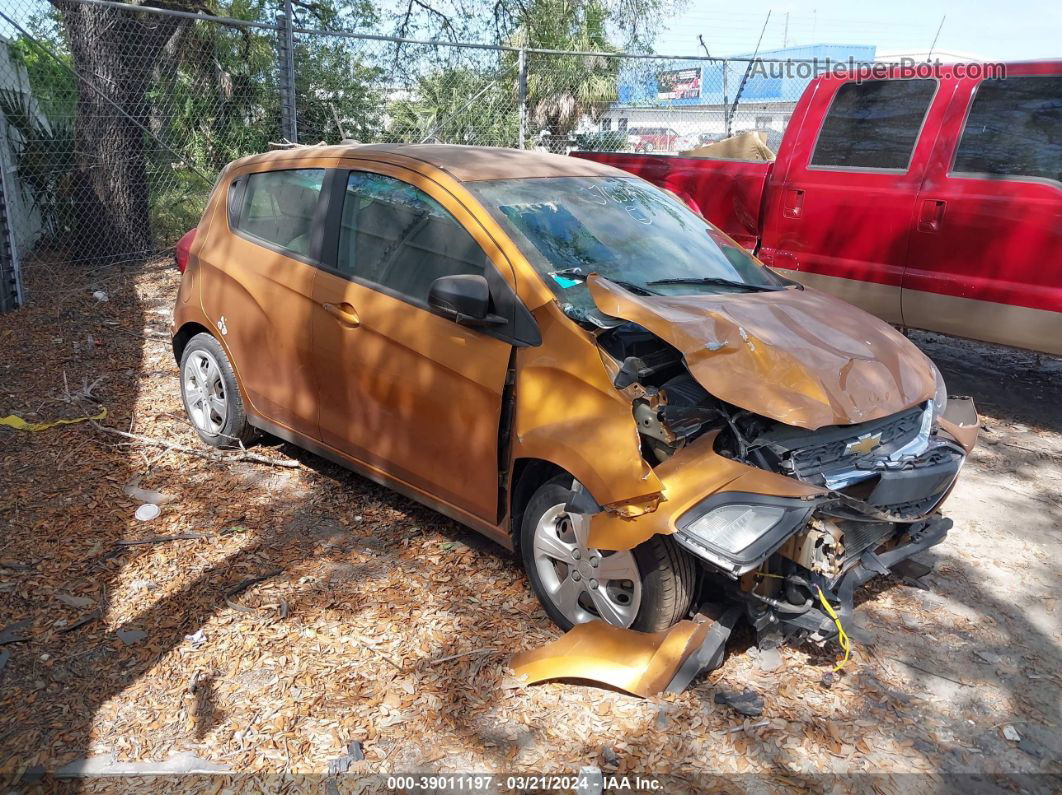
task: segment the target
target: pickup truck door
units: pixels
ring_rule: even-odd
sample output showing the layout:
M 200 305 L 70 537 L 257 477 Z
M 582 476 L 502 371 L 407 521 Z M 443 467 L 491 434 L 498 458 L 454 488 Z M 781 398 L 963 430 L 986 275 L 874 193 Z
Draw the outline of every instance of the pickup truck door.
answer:
M 770 180 L 761 254 L 763 261 L 805 284 L 834 294 L 892 323 L 902 324 L 900 290 L 916 196 L 933 141 L 934 122 L 942 111 L 936 79 L 881 79 L 862 82 L 824 77 L 808 87 L 798 130 L 786 133 L 789 151 L 781 153 Z
M 902 285 L 902 314 L 909 326 L 1058 354 L 1062 353 L 1062 66 L 1013 66 L 1006 78 L 961 79 L 943 120 L 941 134 L 917 199 L 910 247 Z

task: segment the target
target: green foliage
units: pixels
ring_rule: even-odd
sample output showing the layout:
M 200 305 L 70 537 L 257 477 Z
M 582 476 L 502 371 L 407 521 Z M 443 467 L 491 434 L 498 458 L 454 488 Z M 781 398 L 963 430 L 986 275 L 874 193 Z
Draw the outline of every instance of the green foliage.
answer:
M 0 93 L 0 110 L 5 118 L 10 132 L 9 143 L 13 153 L 18 184 L 40 214 L 45 236 L 53 240 L 70 227 L 72 193 L 70 176 L 73 166 L 73 132 L 67 118 L 48 120 L 29 94 L 11 89 L 2 89 Z
M 21 35 L 6 43 L 12 63 L 25 69 L 31 92 L 37 105 L 48 119 L 73 119 L 77 97 L 77 80 L 71 71 L 72 61 L 53 22 L 47 17 L 37 17 L 31 22 L 32 34 L 38 45 Z M 44 52 L 38 44 L 56 55 L 59 60 Z
M 553 136 L 566 136 L 585 115 L 595 119 L 617 96 L 619 59 L 595 55 L 563 56 L 533 53 L 528 56 L 527 96 L 531 120 L 538 129 L 548 129 Z M 605 6 L 595 0 L 533 0 L 526 7 L 526 14 L 511 38 L 513 46 L 586 52 L 616 52 L 607 35 L 608 14 Z
M 344 137 L 366 142 L 378 136 L 382 121 L 383 95 L 377 85 L 384 71 L 376 66 L 369 66 L 342 41 L 298 40 L 296 46 L 296 84 L 299 141 L 307 143 L 339 143 Z
M 449 67 L 419 79 L 411 97 L 393 101 L 389 109 L 390 121 L 386 137 L 411 142 L 430 142 L 505 146 L 512 147 L 518 144 L 519 118 L 513 94 L 515 74 L 511 68 L 507 74 L 494 69 L 477 69 L 466 67 Z

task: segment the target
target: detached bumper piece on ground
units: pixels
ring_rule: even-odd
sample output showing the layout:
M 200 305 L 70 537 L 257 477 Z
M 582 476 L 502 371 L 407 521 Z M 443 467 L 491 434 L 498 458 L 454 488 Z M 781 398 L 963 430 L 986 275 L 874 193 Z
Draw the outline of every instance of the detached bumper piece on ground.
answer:
M 528 684 L 557 679 L 572 679 L 594 681 L 643 697 L 649 697 L 661 692 L 682 692 L 699 673 L 712 670 L 722 663 L 725 644 L 739 616 L 738 608 L 732 608 L 712 624 L 685 620 L 662 632 L 648 633 L 617 627 L 597 620 L 576 625 L 563 636 L 541 647 L 516 655 L 511 664 L 519 678 Z

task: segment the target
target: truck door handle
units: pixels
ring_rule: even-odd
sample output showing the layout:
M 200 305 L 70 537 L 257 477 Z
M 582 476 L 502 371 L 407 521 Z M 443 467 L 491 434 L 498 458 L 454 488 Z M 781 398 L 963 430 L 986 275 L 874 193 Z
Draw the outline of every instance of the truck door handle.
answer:
M 926 199 L 921 202 L 919 213 L 919 218 L 917 226 L 918 231 L 928 233 L 935 233 L 940 230 L 942 223 L 946 206 L 946 202 L 942 200 Z
M 785 192 L 785 197 L 783 209 L 783 215 L 788 218 L 799 219 L 802 215 L 802 210 L 805 191 L 801 189 L 790 189 Z
M 344 302 L 339 304 L 325 303 L 321 305 L 324 310 L 335 318 L 343 325 L 354 329 L 360 325 L 360 319 L 354 307 L 348 303 Z

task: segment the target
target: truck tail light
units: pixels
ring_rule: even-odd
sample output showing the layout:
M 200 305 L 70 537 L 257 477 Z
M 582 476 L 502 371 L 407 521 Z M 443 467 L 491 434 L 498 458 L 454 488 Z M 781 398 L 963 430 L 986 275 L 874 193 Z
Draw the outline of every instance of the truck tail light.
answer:
M 190 254 L 190 250 L 196 237 L 197 229 L 193 228 L 182 236 L 175 246 L 175 259 L 178 270 L 183 274 L 187 267 Z

